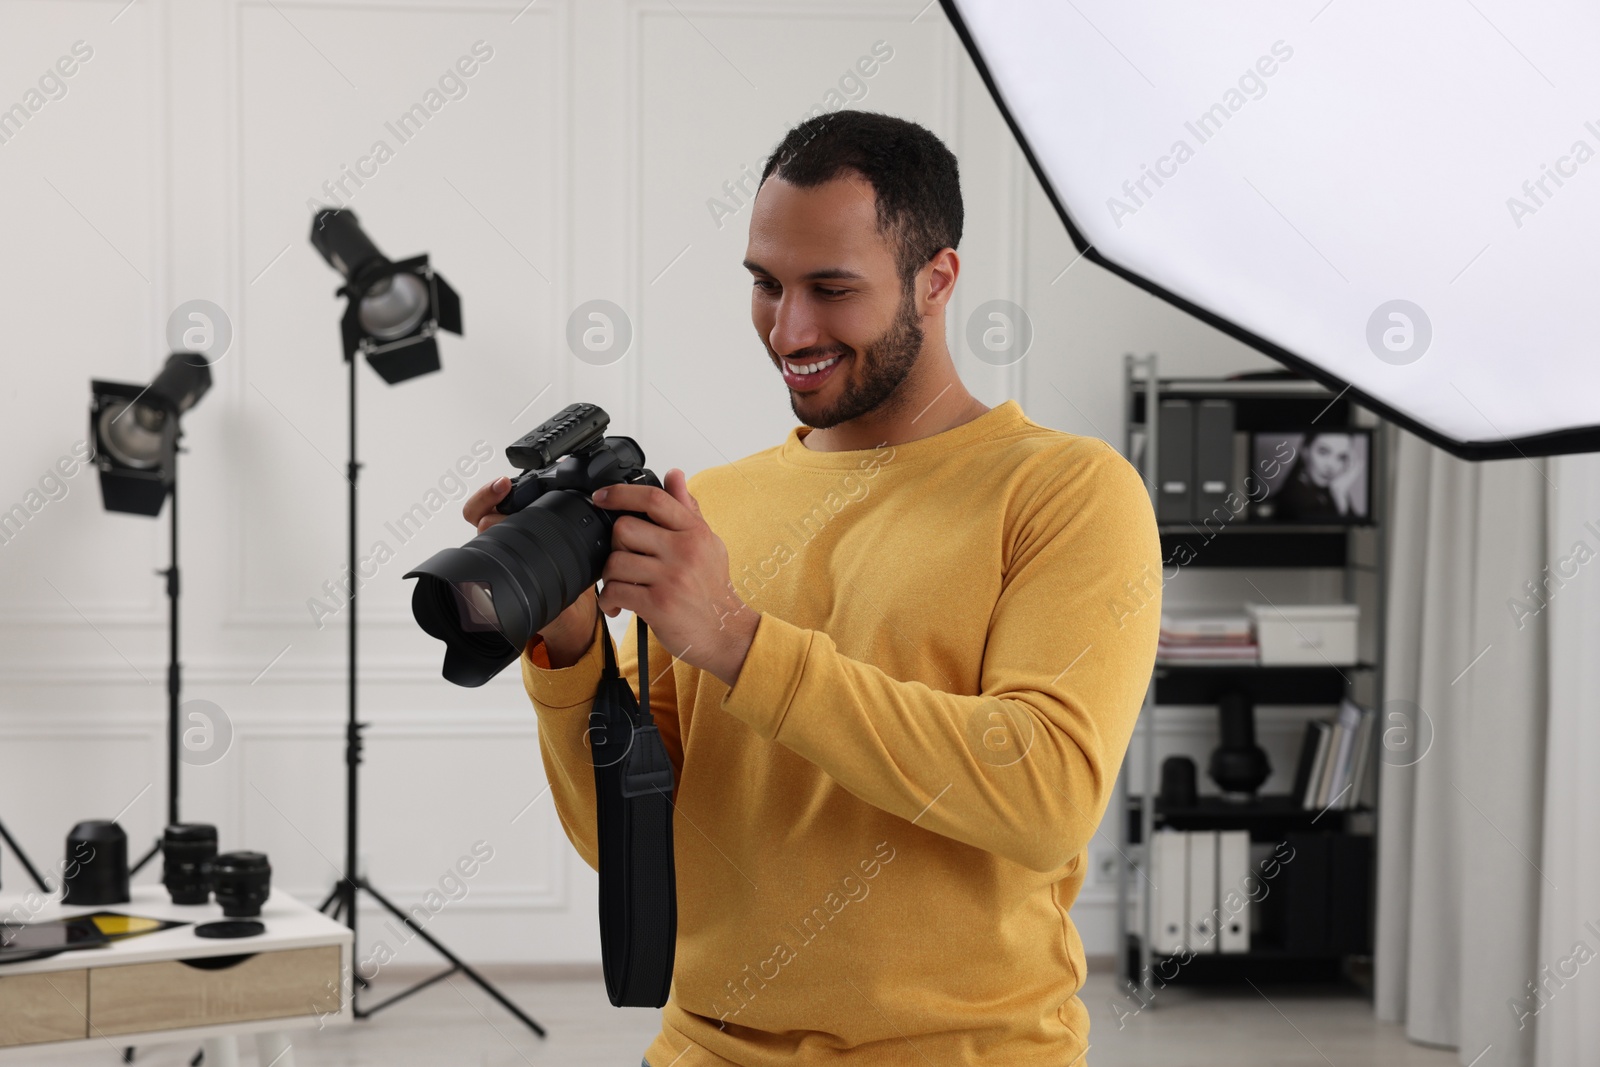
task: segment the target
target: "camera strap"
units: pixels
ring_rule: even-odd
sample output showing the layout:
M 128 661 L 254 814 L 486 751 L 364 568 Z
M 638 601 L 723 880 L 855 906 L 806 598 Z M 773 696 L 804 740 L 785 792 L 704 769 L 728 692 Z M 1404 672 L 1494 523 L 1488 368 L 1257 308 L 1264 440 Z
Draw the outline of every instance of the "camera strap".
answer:
M 614 1006 L 661 1007 L 668 997 L 675 955 L 676 909 L 672 817 L 673 767 L 649 711 L 649 679 L 646 624 L 642 618 L 637 619 L 639 699 L 618 669 L 610 631 L 602 624 L 605 664 L 590 715 L 589 732 L 596 788 L 602 958 L 608 996 Z

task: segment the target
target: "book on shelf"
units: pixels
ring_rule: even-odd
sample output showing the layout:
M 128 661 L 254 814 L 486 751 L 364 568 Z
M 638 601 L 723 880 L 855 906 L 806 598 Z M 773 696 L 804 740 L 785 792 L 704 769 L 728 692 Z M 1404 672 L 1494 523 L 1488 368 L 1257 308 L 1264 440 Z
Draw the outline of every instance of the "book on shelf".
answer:
M 1352 773 L 1351 799 L 1355 807 L 1371 808 L 1376 806 L 1376 789 L 1377 769 L 1373 763 L 1374 733 L 1378 728 L 1376 711 L 1362 716 L 1361 729 L 1356 742 L 1355 764 Z
M 1251 620 L 1243 610 L 1225 610 L 1201 607 L 1173 607 L 1161 613 L 1161 631 L 1163 635 L 1183 639 L 1206 639 L 1219 640 L 1243 638 L 1248 640 L 1252 637 Z
M 1257 663 L 1259 656 L 1258 648 L 1254 643 L 1234 646 L 1209 646 L 1173 645 L 1158 641 L 1157 658 L 1166 662 L 1236 662 Z
M 1329 729 L 1328 723 L 1320 720 L 1307 722 L 1291 795 L 1297 798 L 1303 807 L 1310 807 L 1308 799 L 1315 782 L 1321 754 L 1321 746 L 1325 744 L 1324 735 Z
M 1320 806 L 1320 798 L 1325 787 L 1329 762 L 1328 757 L 1331 747 L 1334 725 L 1327 721 L 1318 721 L 1319 728 L 1309 784 L 1303 799 L 1303 808 L 1314 810 Z
M 1371 753 L 1376 712 L 1345 698 L 1336 717 L 1308 722 L 1303 739 L 1294 787 L 1304 809 L 1313 810 L 1332 808 L 1346 810 L 1369 805 L 1375 774 Z
M 1351 798 L 1352 773 L 1353 769 L 1352 760 L 1363 717 L 1363 709 L 1350 701 L 1346 700 L 1341 702 L 1337 720 L 1338 745 L 1334 750 L 1328 793 L 1323 801 L 1324 805 L 1335 804 L 1341 807 L 1353 806 L 1344 802 Z
M 1159 659 L 1167 661 L 1200 662 L 1257 662 L 1259 653 L 1250 618 L 1241 610 L 1229 610 L 1211 607 L 1196 606 L 1173 608 L 1162 612 L 1157 654 Z

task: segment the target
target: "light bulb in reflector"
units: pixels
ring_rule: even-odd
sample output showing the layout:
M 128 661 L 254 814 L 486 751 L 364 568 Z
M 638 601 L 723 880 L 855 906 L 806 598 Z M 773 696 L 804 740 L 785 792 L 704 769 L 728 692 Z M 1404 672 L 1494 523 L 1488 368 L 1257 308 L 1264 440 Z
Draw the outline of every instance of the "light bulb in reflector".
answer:
M 414 274 L 404 273 L 381 279 L 369 289 L 360 304 L 359 321 L 363 329 L 371 336 L 386 341 L 406 336 L 415 330 L 429 310 L 429 295 L 423 280 Z
M 163 435 L 166 419 L 163 412 L 138 402 L 123 401 L 104 408 L 99 417 L 100 440 L 108 452 L 120 463 L 132 468 L 146 470 L 156 468 L 162 461 L 164 444 Z

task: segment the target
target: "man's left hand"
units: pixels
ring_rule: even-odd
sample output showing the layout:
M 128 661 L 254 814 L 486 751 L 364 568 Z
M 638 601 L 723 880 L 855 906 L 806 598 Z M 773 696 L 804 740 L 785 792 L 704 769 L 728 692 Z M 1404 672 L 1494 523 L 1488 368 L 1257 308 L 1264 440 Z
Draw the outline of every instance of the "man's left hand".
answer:
M 759 621 L 759 613 L 744 603 L 734 591 L 725 544 L 703 519 L 697 501 L 688 493 L 684 471 L 669 469 L 662 489 L 646 485 L 615 484 L 594 493 L 593 503 L 608 510 L 638 512 L 649 516 L 649 522 L 632 515 L 617 516 L 613 529 L 612 550 L 600 576 L 604 583 L 598 602 L 608 618 L 628 609 L 642 618 L 668 653 L 719 678 L 731 688 L 735 685 Z

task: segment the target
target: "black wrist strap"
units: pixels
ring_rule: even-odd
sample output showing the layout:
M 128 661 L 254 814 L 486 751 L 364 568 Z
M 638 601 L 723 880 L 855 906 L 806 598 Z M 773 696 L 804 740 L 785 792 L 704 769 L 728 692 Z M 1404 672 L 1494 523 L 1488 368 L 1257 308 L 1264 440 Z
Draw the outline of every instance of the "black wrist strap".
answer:
M 610 634 L 602 619 L 605 665 L 590 716 L 589 736 L 595 771 L 600 891 L 600 923 L 603 965 L 608 995 L 614 1006 L 661 1007 L 668 998 L 675 954 L 676 909 L 672 819 L 673 767 L 649 711 L 649 675 L 646 623 L 637 619 L 639 699 L 619 671 Z

